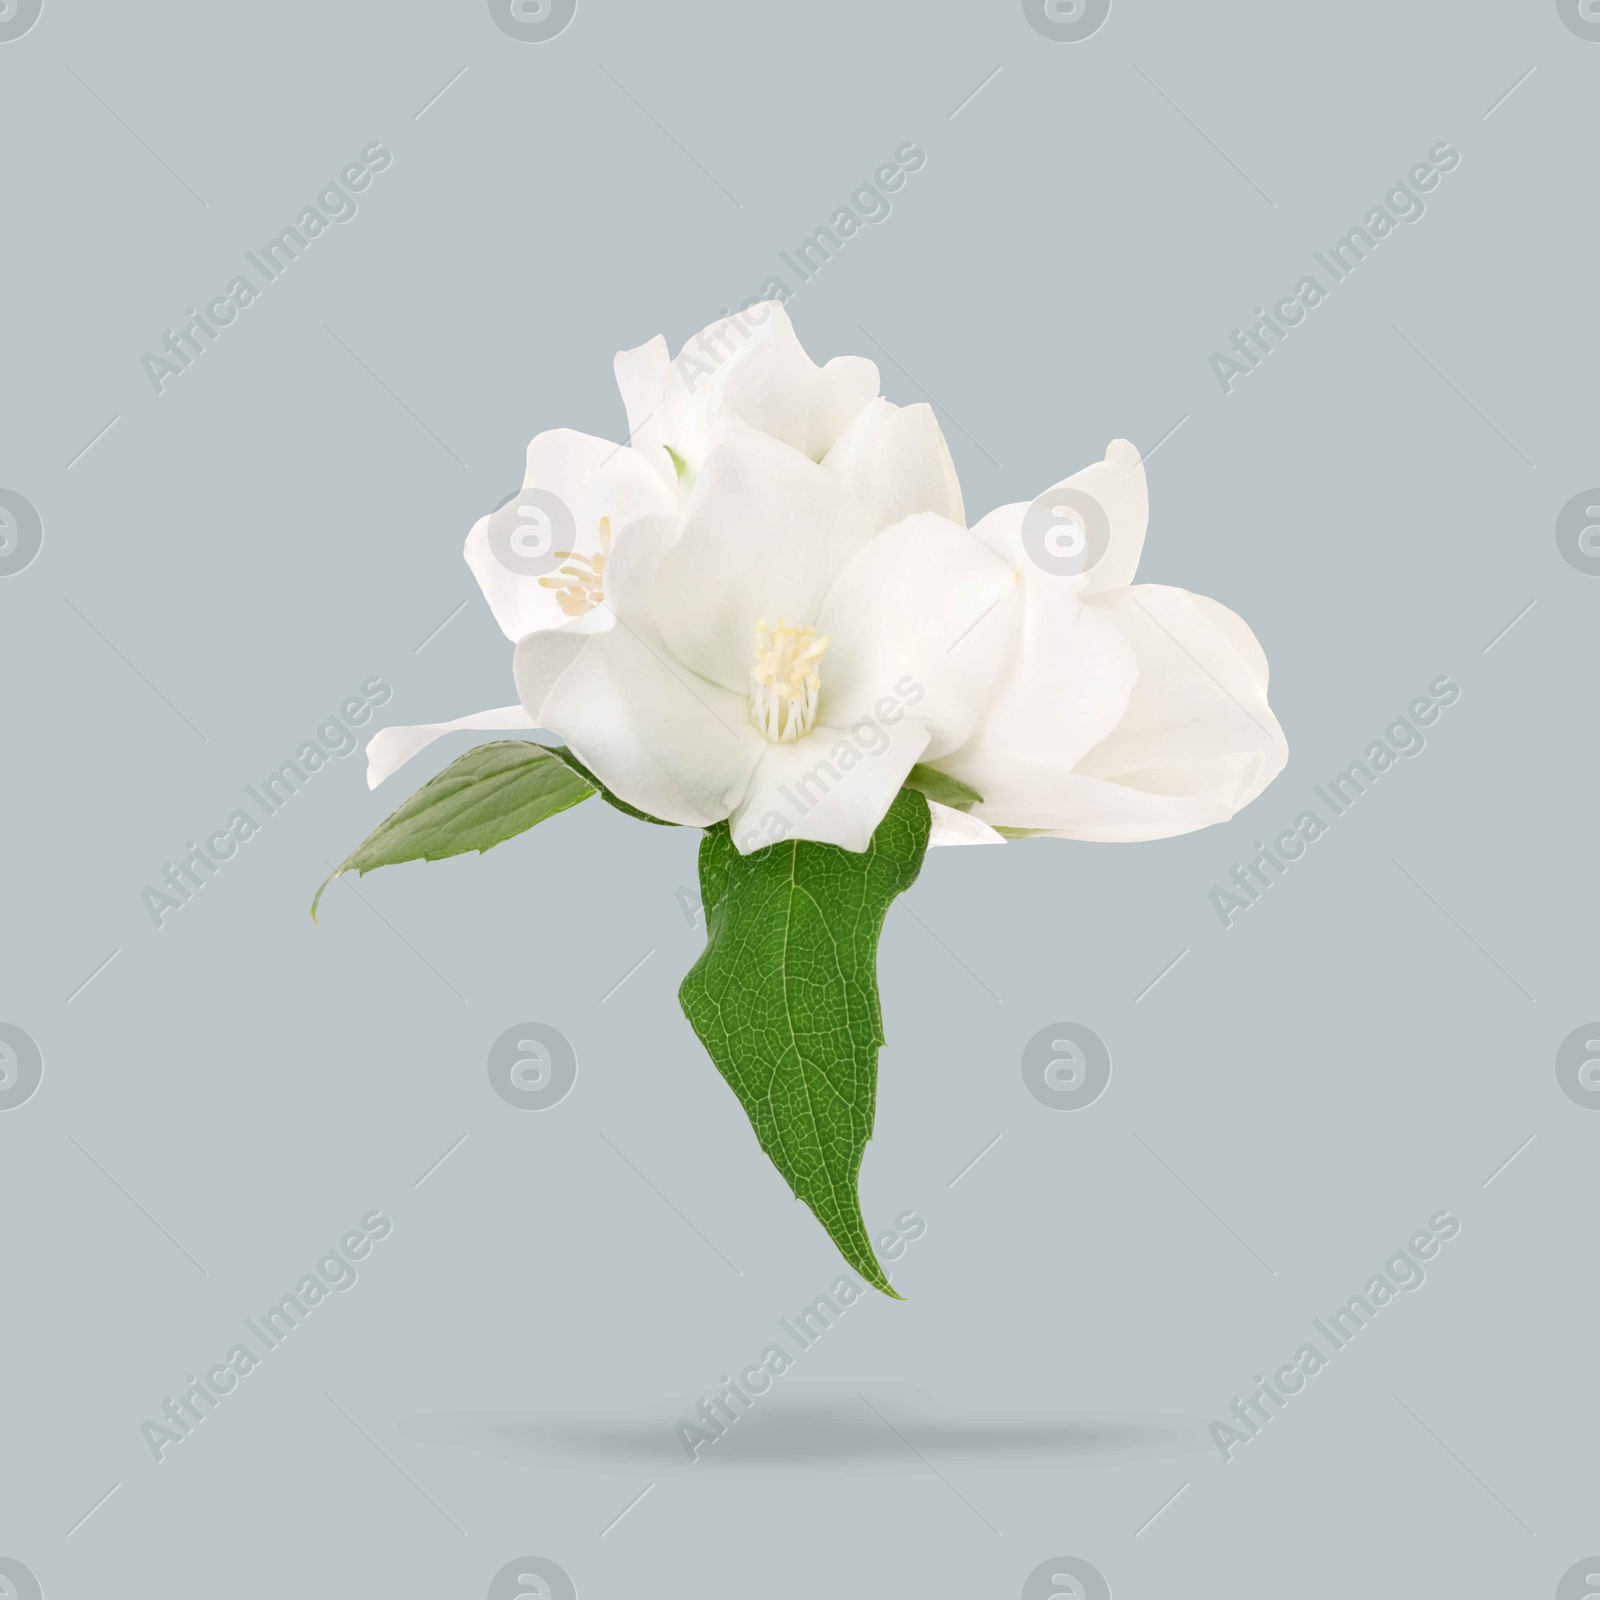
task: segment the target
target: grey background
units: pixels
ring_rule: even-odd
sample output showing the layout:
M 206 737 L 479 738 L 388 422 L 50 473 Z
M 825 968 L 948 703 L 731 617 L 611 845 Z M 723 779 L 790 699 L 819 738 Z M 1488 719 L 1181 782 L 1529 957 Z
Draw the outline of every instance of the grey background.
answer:
M 118 7 L 47 0 L 37 26 L 0 49 L 4 312 L 0 479 L 42 514 L 43 553 L 0 585 L 5 753 L 1 1017 L 40 1043 L 43 1087 L 0 1121 L 1 1554 L 27 1563 L 47 1594 L 480 1594 L 515 1556 L 557 1560 L 584 1596 L 1012 1595 L 1052 1555 L 1088 1560 L 1123 1595 L 1545 1594 L 1594 1547 L 1593 1174 L 1600 1119 L 1557 1087 L 1557 1045 L 1600 1011 L 1584 914 L 1595 894 L 1592 628 L 1600 585 L 1558 555 L 1556 513 L 1594 481 L 1593 103 L 1600 53 L 1547 4 L 1308 7 L 1118 3 L 1092 39 L 1049 43 L 1017 6 L 671 7 L 586 0 L 557 40 L 514 43 L 483 6 Z M 152 928 L 138 894 L 374 673 L 395 689 L 379 721 L 439 719 L 510 700 L 509 653 L 459 556 L 465 529 L 517 485 L 527 439 L 558 424 L 620 437 L 611 355 L 661 330 L 674 347 L 764 281 L 906 139 L 928 163 L 788 308 L 811 354 L 874 356 L 891 399 L 938 402 L 972 515 L 1034 494 L 1123 434 L 1154 454 L 1144 578 L 1199 589 L 1242 612 L 1267 648 L 1290 767 L 1232 824 L 1162 844 L 939 851 L 887 923 L 879 965 L 889 1042 L 861 1191 L 872 1225 L 914 1208 L 929 1226 L 893 1270 L 908 1300 L 855 1306 L 754 1413 L 691 1469 L 670 1425 L 836 1278 L 832 1247 L 766 1162 L 674 1001 L 702 940 L 674 893 L 693 882 L 696 834 L 635 826 L 596 803 L 491 854 L 332 886 L 317 930 L 305 915 L 316 882 L 403 794 L 472 741 L 460 735 L 369 796 L 357 755 L 321 773 L 187 906 Z M 353 1288 L 314 1316 L 158 1467 L 138 1428 L 373 1207 L 395 1221 Z M 1223 1465 L 1204 1430 L 1441 1207 L 1462 1233 L 1272 1426 Z M 374 139 L 395 155 L 359 205 L 158 399 L 138 361 Z M 1462 164 L 1290 340 L 1225 398 L 1206 361 L 1442 139 Z M 1442 673 L 1462 698 L 1288 876 L 1224 931 L 1206 895 Z M 581 1063 L 568 1099 L 533 1115 L 495 1097 L 484 1064 L 496 1037 L 530 1019 L 562 1029 Z M 1115 1060 L 1107 1093 L 1072 1114 L 1041 1107 L 1020 1076 L 1023 1045 L 1057 1020 L 1094 1028 Z

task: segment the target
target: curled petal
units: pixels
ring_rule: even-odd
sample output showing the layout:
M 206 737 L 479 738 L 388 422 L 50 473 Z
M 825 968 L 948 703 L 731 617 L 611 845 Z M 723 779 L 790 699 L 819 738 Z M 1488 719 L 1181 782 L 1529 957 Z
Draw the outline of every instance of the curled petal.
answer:
M 1143 463 L 1136 448 L 1126 440 L 1115 440 L 1108 446 L 1105 458 L 1050 487 L 1030 501 L 998 507 L 975 526 L 974 533 L 1032 579 L 1042 578 L 1085 597 L 1131 584 L 1143 548 L 1148 522 L 1148 489 Z
M 929 806 L 932 825 L 927 848 L 1007 843 L 1006 838 L 990 826 L 970 814 L 931 800 Z
M 965 528 L 966 519 L 960 487 L 950 453 L 930 405 L 917 404 L 902 408 L 878 397 L 862 408 L 822 459 L 823 466 L 869 508 L 876 527 L 885 528 L 916 512 L 932 512 Z
M 538 726 L 520 704 L 476 713 L 448 722 L 427 725 L 393 726 L 378 730 L 367 745 L 367 778 L 369 789 L 374 788 L 418 753 L 440 737 L 456 731 L 526 731 Z
M 781 304 L 769 301 L 721 319 L 687 342 L 674 359 L 660 335 L 616 357 L 615 372 L 628 415 L 631 441 L 670 487 L 677 477 L 674 454 L 692 481 L 715 443 L 731 428 L 749 428 L 783 441 L 815 461 L 821 459 L 857 413 L 878 394 L 879 378 L 875 364 L 862 358 L 840 357 L 819 368 L 803 349 Z
M 1284 768 L 1287 744 L 1267 701 L 1266 657 L 1243 619 L 1211 599 L 1166 586 L 1142 585 L 1094 598 L 1088 607 L 1122 630 L 1136 658 L 1138 674 L 1124 715 L 1110 733 L 1075 762 L 1071 773 L 1051 772 L 1035 761 L 1003 794 L 986 794 L 973 813 L 991 823 L 1081 840 L 1132 842 L 1173 836 L 1229 819 L 1258 795 Z
M 1068 581 L 1024 572 L 1024 609 L 1006 665 L 970 739 L 954 752 L 936 760 L 939 768 L 985 796 L 974 814 L 995 825 L 1038 826 L 1018 821 L 1016 813 L 1050 806 L 1076 765 L 1116 729 L 1126 712 L 1138 670 L 1136 656 L 1124 630 L 1113 617 L 1081 601 Z

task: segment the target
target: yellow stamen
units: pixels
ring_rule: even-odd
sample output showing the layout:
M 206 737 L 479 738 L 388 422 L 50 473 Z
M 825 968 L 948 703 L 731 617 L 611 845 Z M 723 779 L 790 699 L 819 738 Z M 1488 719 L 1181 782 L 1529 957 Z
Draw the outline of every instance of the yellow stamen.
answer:
M 815 719 L 820 681 L 820 663 L 829 643 L 829 636 L 818 637 L 814 626 L 789 627 L 781 616 L 774 630 L 763 617 L 756 624 L 750 705 L 751 722 L 772 742 L 794 742 L 808 733 Z
M 556 574 L 540 577 L 539 585 L 556 591 L 556 599 L 562 611 L 569 617 L 583 616 L 604 600 L 603 580 L 612 542 L 612 528 L 609 516 L 602 516 L 598 524 L 599 550 L 591 556 L 567 550 L 553 552 L 556 558 L 570 564 L 561 566 Z

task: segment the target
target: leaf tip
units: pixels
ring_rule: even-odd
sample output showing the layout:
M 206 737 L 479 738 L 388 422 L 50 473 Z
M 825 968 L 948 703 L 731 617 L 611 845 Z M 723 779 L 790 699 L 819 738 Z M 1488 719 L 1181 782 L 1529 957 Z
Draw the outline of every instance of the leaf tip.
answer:
M 315 925 L 320 926 L 319 918 L 317 914 L 320 901 L 329 883 L 342 874 L 342 869 L 337 869 L 326 877 L 317 890 L 312 902 L 310 910 L 311 919 Z

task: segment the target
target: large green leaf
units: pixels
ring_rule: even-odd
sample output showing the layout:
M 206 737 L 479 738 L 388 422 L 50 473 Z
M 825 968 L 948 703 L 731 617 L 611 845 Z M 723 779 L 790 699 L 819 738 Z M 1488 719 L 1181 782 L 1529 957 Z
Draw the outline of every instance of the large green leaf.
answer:
M 361 874 L 380 866 L 420 859 L 437 860 L 473 850 L 483 852 L 595 794 L 597 787 L 560 758 L 561 753 L 532 741 L 506 739 L 475 747 L 434 777 L 382 823 L 320 886 L 312 904 L 312 919 L 328 882 L 351 869 Z
M 882 1292 L 897 1299 L 873 1252 L 856 1191 L 860 1164 L 873 1130 L 878 1054 L 884 1040 L 875 971 L 878 938 L 890 903 L 918 876 L 930 832 L 930 811 L 921 793 L 900 791 L 865 852 L 854 853 L 829 845 L 791 841 L 739 856 L 725 823 L 707 831 L 700 850 L 700 874 L 708 937 L 706 948 L 680 988 L 683 1010 L 718 1068 L 742 1102 L 763 1150 L 826 1229 L 850 1265 Z

